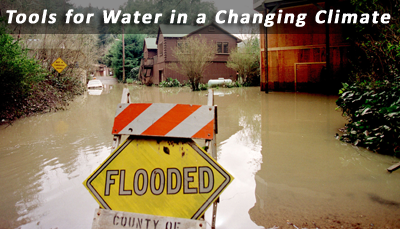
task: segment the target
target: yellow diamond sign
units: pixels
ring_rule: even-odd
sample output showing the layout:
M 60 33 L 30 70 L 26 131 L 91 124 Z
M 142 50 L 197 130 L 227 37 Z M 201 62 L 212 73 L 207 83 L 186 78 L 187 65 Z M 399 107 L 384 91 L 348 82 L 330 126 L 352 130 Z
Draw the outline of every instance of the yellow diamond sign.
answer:
M 59 73 L 61 73 L 68 65 L 60 58 L 57 59 L 57 60 L 52 63 L 52 67 Z
M 233 177 L 191 139 L 169 139 L 163 138 L 155 139 L 143 138 L 135 139 L 130 137 L 103 162 L 87 179 L 84 184 L 102 208 L 113 210 L 171 217 L 197 219 L 201 217 L 210 204 L 214 202 L 231 181 Z

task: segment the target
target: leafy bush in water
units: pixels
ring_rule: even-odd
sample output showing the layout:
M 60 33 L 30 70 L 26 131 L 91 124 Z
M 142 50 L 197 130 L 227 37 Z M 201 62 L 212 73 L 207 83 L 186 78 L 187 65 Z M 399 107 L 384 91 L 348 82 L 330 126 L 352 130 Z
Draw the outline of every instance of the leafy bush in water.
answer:
M 208 88 L 208 84 L 199 83 L 199 90 L 207 90 Z
M 181 85 L 183 87 L 191 87 L 191 85 L 190 81 L 187 81 L 185 79 Z
M 173 78 L 168 77 L 166 80 L 159 83 L 159 87 L 179 87 L 181 86 L 180 82 L 176 79 L 171 79 Z
M 231 88 L 236 87 L 246 87 L 255 86 L 249 81 L 247 81 L 243 83 L 238 82 L 240 81 L 235 81 L 233 82 L 227 83 L 220 85 L 223 87 Z
M 363 82 L 355 83 L 351 85 L 347 84 L 343 84 L 343 88 L 340 92 L 340 97 L 336 102 L 343 112 L 349 118 L 349 122 L 345 128 L 345 134 L 342 135 L 341 140 L 360 146 L 366 147 L 372 150 L 382 153 L 396 156 L 400 156 L 400 83 L 398 79 L 393 82 L 386 81 L 380 82 Z
M 355 24 L 353 28 L 346 30 L 352 49 L 349 53 L 349 60 L 352 66 L 352 73 L 348 84 L 344 84 L 340 92 L 340 97 L 336 102 L 343 112 L 349 118 L 349 122 L 345 128 L 345 134 L 340 138 L 344 141 L 368 148 L 375 151 L 400 157 L 400 120 L 399 116 L 400 108 L 400 35 L 400 20 L 399 1 L 395 0 L 382 1 L 376 0 L 349 0 L 354 8 L 354 12 L 360 14 L 377 12 L 380 14 L 391 12 L 391 20 L 389 24 Z
M 251 86 L 246 83 L 244 83 L 242 84 L 237 81 L 233 81 L 235 82 L 228 83 L 224 85 L 229 88 L 238 87 L 242 87 Z

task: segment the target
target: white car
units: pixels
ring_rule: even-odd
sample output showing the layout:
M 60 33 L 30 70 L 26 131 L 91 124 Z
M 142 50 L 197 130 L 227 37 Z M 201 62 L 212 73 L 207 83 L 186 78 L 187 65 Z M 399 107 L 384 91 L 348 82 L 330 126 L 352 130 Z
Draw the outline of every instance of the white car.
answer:
M 87 88 L 94 88 L 101 87 L 102 89 L 103 85 L 102 82 L 99 80 L 90 80 L 88 83 Z

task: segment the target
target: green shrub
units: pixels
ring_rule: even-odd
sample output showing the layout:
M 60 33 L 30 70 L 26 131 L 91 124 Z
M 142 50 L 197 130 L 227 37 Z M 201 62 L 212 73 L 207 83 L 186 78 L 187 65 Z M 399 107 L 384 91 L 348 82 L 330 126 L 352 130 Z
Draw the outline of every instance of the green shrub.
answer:
M 240 87 L 252 86 L 248 83 L 244 83 L 242 84 L 237 81 L 233 81 L 235 82 L 228 83 L 223 86 L 226 86 L 227 88 Z
M 54 110 L 58 110 L 63 109 L 67 106 L 69 101 L 75 96 L 84 93 L 84 88 L 79 80 L 75 78 L 71 77 L 66 74 L 63 74 L 59 76 L 47 76 L 45 80 L 33 85 L 31 90 L 26 100 L 26 105 L 19 109 L 24 115 L 28 115 L 32 113 L 39 112 L 48 112 Z
M 346 30 L 351 49 L 348 54 L 352 74 L 349 77 L 349 83 L 345 83 L 339 93 L 340 97 L 336 102 L 339 107 L 348 118 L 349 122 L 345 127 L 345 132 L 341 138 L 341 140 L 360 146 L 366 147 L 377 152 L 391 155 L 400 156 L 400 119 L 399 115 L 400 109 L 400 40 L 398 35 L 400 31 L 400 17 L 399 4 L 397 0 L 380 1 L 376 0 L 369 1 L 365 0 L 351 0 L 350 2 L 354 8 L 354 12 L 360 14 L 377 12 L 380 14 L 391 12 L 391 21 L 387 24 L 377 23 L 379 24 L 354 24 L 352 28 Z
M 168 77 L 166 80 L 159 83 L 159 87 L 179 87 L 181 86 L 180 82 L 176 79 L 171 79 L 173 78 Z
M 207 90 L 208 88 L 208 84 L 199 83 L 199 90 Z
M 182 87 L 191 87 L 191 85 L 190 81 L 188 81 L 184 80 L 182 84 L 181 83 Z
M 132 78 L 127 78 L 126 81 L 127 84 L 132 84 L 134 81 L 134 79 Z
M 20 112 L 9 111 L 16 107 L 21 107 L 25 106 L 25 102 L 34 84 L 43 80 L 44 76 L 42 67 L 35 60 L 28 57 L 26 52 L 21 49 L 18 41 L 15 41 L 13 37 L 0 31 L 0 119 L 14 119 L 15 116 L 19 116 Z
M 400 156 L 400 83 L 398 79 L 393 82 L 385 81 L 370 82 L 366 81 L 350 84 L 343 84 L 343 88 L 340 92 L 340 96 L 336 103 L 342 110 L 344 115 L 348 117 L 349 121 L 345 128 L 345 133 L 342 135 L 341 140 L 356 145 L 366 147 L 372 150 L 382 153 L 396 156 Z
M 138 79 L 139 71 L 140 67 L 138 66 L 133 68 L 128 72 L 128 77 L 127 81 L 130 77 L 132 80 L 133 83 L 133 80 L 137 80 Z
M 227 88 L 231 88 L 236 87 L 236 82 L 230 82 L 232 83 L 227 83 L 226 86 Z

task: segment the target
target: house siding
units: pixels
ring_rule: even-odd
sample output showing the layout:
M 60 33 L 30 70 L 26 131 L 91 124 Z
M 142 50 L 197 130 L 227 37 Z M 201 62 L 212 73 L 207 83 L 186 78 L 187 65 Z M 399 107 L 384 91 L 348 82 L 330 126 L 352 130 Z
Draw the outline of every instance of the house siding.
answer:
M 148 56 L 149 52 L 149 51 L 147 47 L 146 43 L 145 43 L 143 51 L 143 58 L 147 59 L 149 55 Z
M 157 56 L 157 50 L 155 49 L 152 49 L 148 50 L 148 58 L 154 58 L 152 57 Z
M 237 47 L 237 38 L 221 30 L 217 27 L 214 27 L 213 33 L 209 31 L 209 26 L 200 29 L 193 33 L 188 35 L 187 37 L 201 37 L 206 39 L 210 43 L 216 46 L 216 42 L 228 42 L 228 53 L 218 54 L 216 47 L 215 52 L 215 57 L 210 65 L 206 69 L 203 74 L 202 83 L 206 83 L 211 79 L 223 78 L 236 80 L 236 72 L 230 68 L 226 67 L 226 63 L 229 57 L 230 52 Z M 160 29 L 157 39 L 157 61 L 153 66 L 151 79 L 147 79 L 144 83 L 151 84 L 149 83 L 159 84 L 162 80 L 166 80 L 168 78 L 176 79 L 182 83 L 188 80 L 187 76 L 181 74 L 171 69 L 171 64 L 178 64 L 177 60 L 173 55 L 173 50 L 177 45 L 179 40 L 184 38 L 170 37 L 165 37 Z M 144 55 L 146 57 L 151 58 L 151 52 L 145 46 Z
M 157 55 L 157 49 L 148 49 L 146 45 L 145 45 L 143 53 L 143 58 L 145 59 L 152 58 Z
M 330 76 L 323 72 L 326 67 L 327 56 L 326 43 L 325 26 L 317 25 L 313 18 L 307 18 L 305 22 L 310 26 L 303 28 L 299 28 L 299 33 L 293 32 L 289 34 L 281 32 L 272 31 L 266 36 L 263 31 L 260 31 L 261 37 L 260 41 L 262 50 L 264 50 L 265 40 L 267 37 L 268 49 L 268 71 L 265 75 L 265 61 L 261 61 L 261 74 L 260 81 L 261 90 L 290 91 L 296 91 L 319 92 L 329 89 L 340 82 L 339 75 L 346 75 L 340 72 L 346 71 L 348 64 L 347 54 L 349 45 L 342 33 L 343 27 L 339 24 L 329 24 L 329 42 Z M 284 9 L 285 13 L 307 13 L 314 16 L 319 9 L 313 5 L 303 5 Z M 281 31 L 285 29 L 284 25 L 279 25 L 274 29 Z M 265 52 L 261 51 L 261 60 L 265 60 Z M 319 5 L 324 6 L 324 3 L 318 3 Z M 260 26 L 261 30 L 265 29 Z
M 165 62 L 165 55 L 166 39 L 165 41 L 163 34 L 162 36 L 162 32 L 161 34 L 160 32 L 157 44 L 158 62 L 159 63 Z M 160 53 L 160 48 L 163 51 L 161 52 Z

